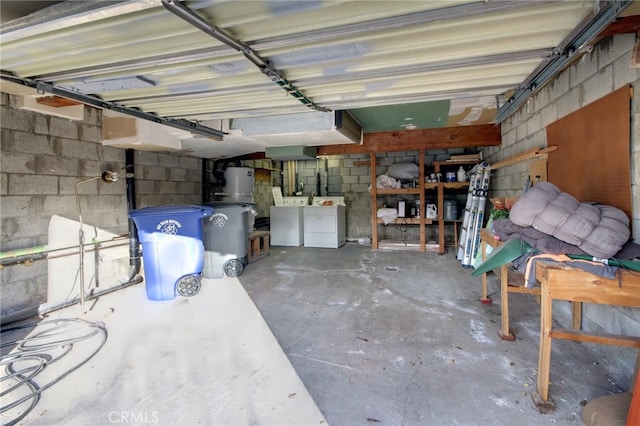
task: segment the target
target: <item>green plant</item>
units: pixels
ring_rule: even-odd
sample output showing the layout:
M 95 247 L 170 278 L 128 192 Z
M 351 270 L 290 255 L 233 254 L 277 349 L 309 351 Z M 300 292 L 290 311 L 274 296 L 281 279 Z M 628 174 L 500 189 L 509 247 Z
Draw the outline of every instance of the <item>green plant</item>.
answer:
M 498 219 L 502 219 L 509 218 L 509 210 L 505 208 L 494 208 L 490 210 L 489 217 L 494 220 Z

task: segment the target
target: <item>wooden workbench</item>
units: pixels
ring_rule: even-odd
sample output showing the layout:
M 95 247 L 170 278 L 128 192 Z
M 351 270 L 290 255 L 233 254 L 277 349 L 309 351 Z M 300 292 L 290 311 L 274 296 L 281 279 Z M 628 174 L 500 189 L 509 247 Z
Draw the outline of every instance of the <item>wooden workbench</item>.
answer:
M 580 310 L 583 302 L 640 308 L 640 273 L 619 269 L 620 279 L 607 279 L 561 263 L 539 260 L 536 264 L 536 279 L 540 282 L 541 290 L 541 324 L 538 368 L 537 391 L 532 394 L 534 401 L 538 407 L 544 410 L 551 410 L 555 407 L 548 397 L 551 345 L 551 339 L 556 338 L 576 341 L 627 347 L 640 349 L 640 336 L 626 336 L 580 331 L 580 324 L 576 324 L 575 317 L 573 323 L 574 330 L 554 329 L 552 322 L 552 312 L 553 300 L 565 300 L 573 302 Z

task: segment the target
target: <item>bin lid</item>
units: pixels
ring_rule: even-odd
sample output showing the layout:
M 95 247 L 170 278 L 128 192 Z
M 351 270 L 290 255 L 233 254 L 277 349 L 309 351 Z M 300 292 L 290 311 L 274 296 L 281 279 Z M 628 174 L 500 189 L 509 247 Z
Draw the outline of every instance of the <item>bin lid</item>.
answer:
M 255 207 L 255 203 L 242 202 L 236 201 L 212 201 L 204 204 L 204 206 L 208 206 L 216 208 L 223 207 L 247 207 L 251 208 Z
M 213 212 L 214 208 L 209 206 L 197 205 L 170 205 L 149 207 L 132 210 L 128 215 L 133 218 L 138 217 L 154 216 L 181 215 L 198 215 L 202 217 L 210 216 Z

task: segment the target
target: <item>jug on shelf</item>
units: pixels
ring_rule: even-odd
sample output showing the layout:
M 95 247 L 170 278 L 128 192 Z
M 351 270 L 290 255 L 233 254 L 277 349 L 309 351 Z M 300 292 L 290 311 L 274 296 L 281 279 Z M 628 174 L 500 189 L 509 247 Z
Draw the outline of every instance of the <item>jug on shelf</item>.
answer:
M 427 204 L 426 207 L 426 218 L 429 219 L 437 219 L 437 206 L 434 204 Z
M 461 165 L 457 172 L 457 181 L 460 182 L 466 182 L 467 180 L 467 175 L 463 167 Z

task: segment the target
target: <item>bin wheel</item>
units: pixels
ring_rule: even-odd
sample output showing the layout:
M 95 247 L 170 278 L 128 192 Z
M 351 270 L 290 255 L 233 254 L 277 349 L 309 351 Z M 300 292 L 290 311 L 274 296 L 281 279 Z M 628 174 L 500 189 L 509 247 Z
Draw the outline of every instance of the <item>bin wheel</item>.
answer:
M 242 262 L 238 259 L 232 259 L 224 263 L 223 269 L 227 276 L 232 277 L 236 277 L 240 275 L 243 271 L 243 266 Z
M 193 296 L 198 293 L 201 287 L 201 281 L 199 276 L 195 275 L 188 275 L 183 277 L 178 281 L 177 286 L 177 292 L 182 296 L 189 297 Z

